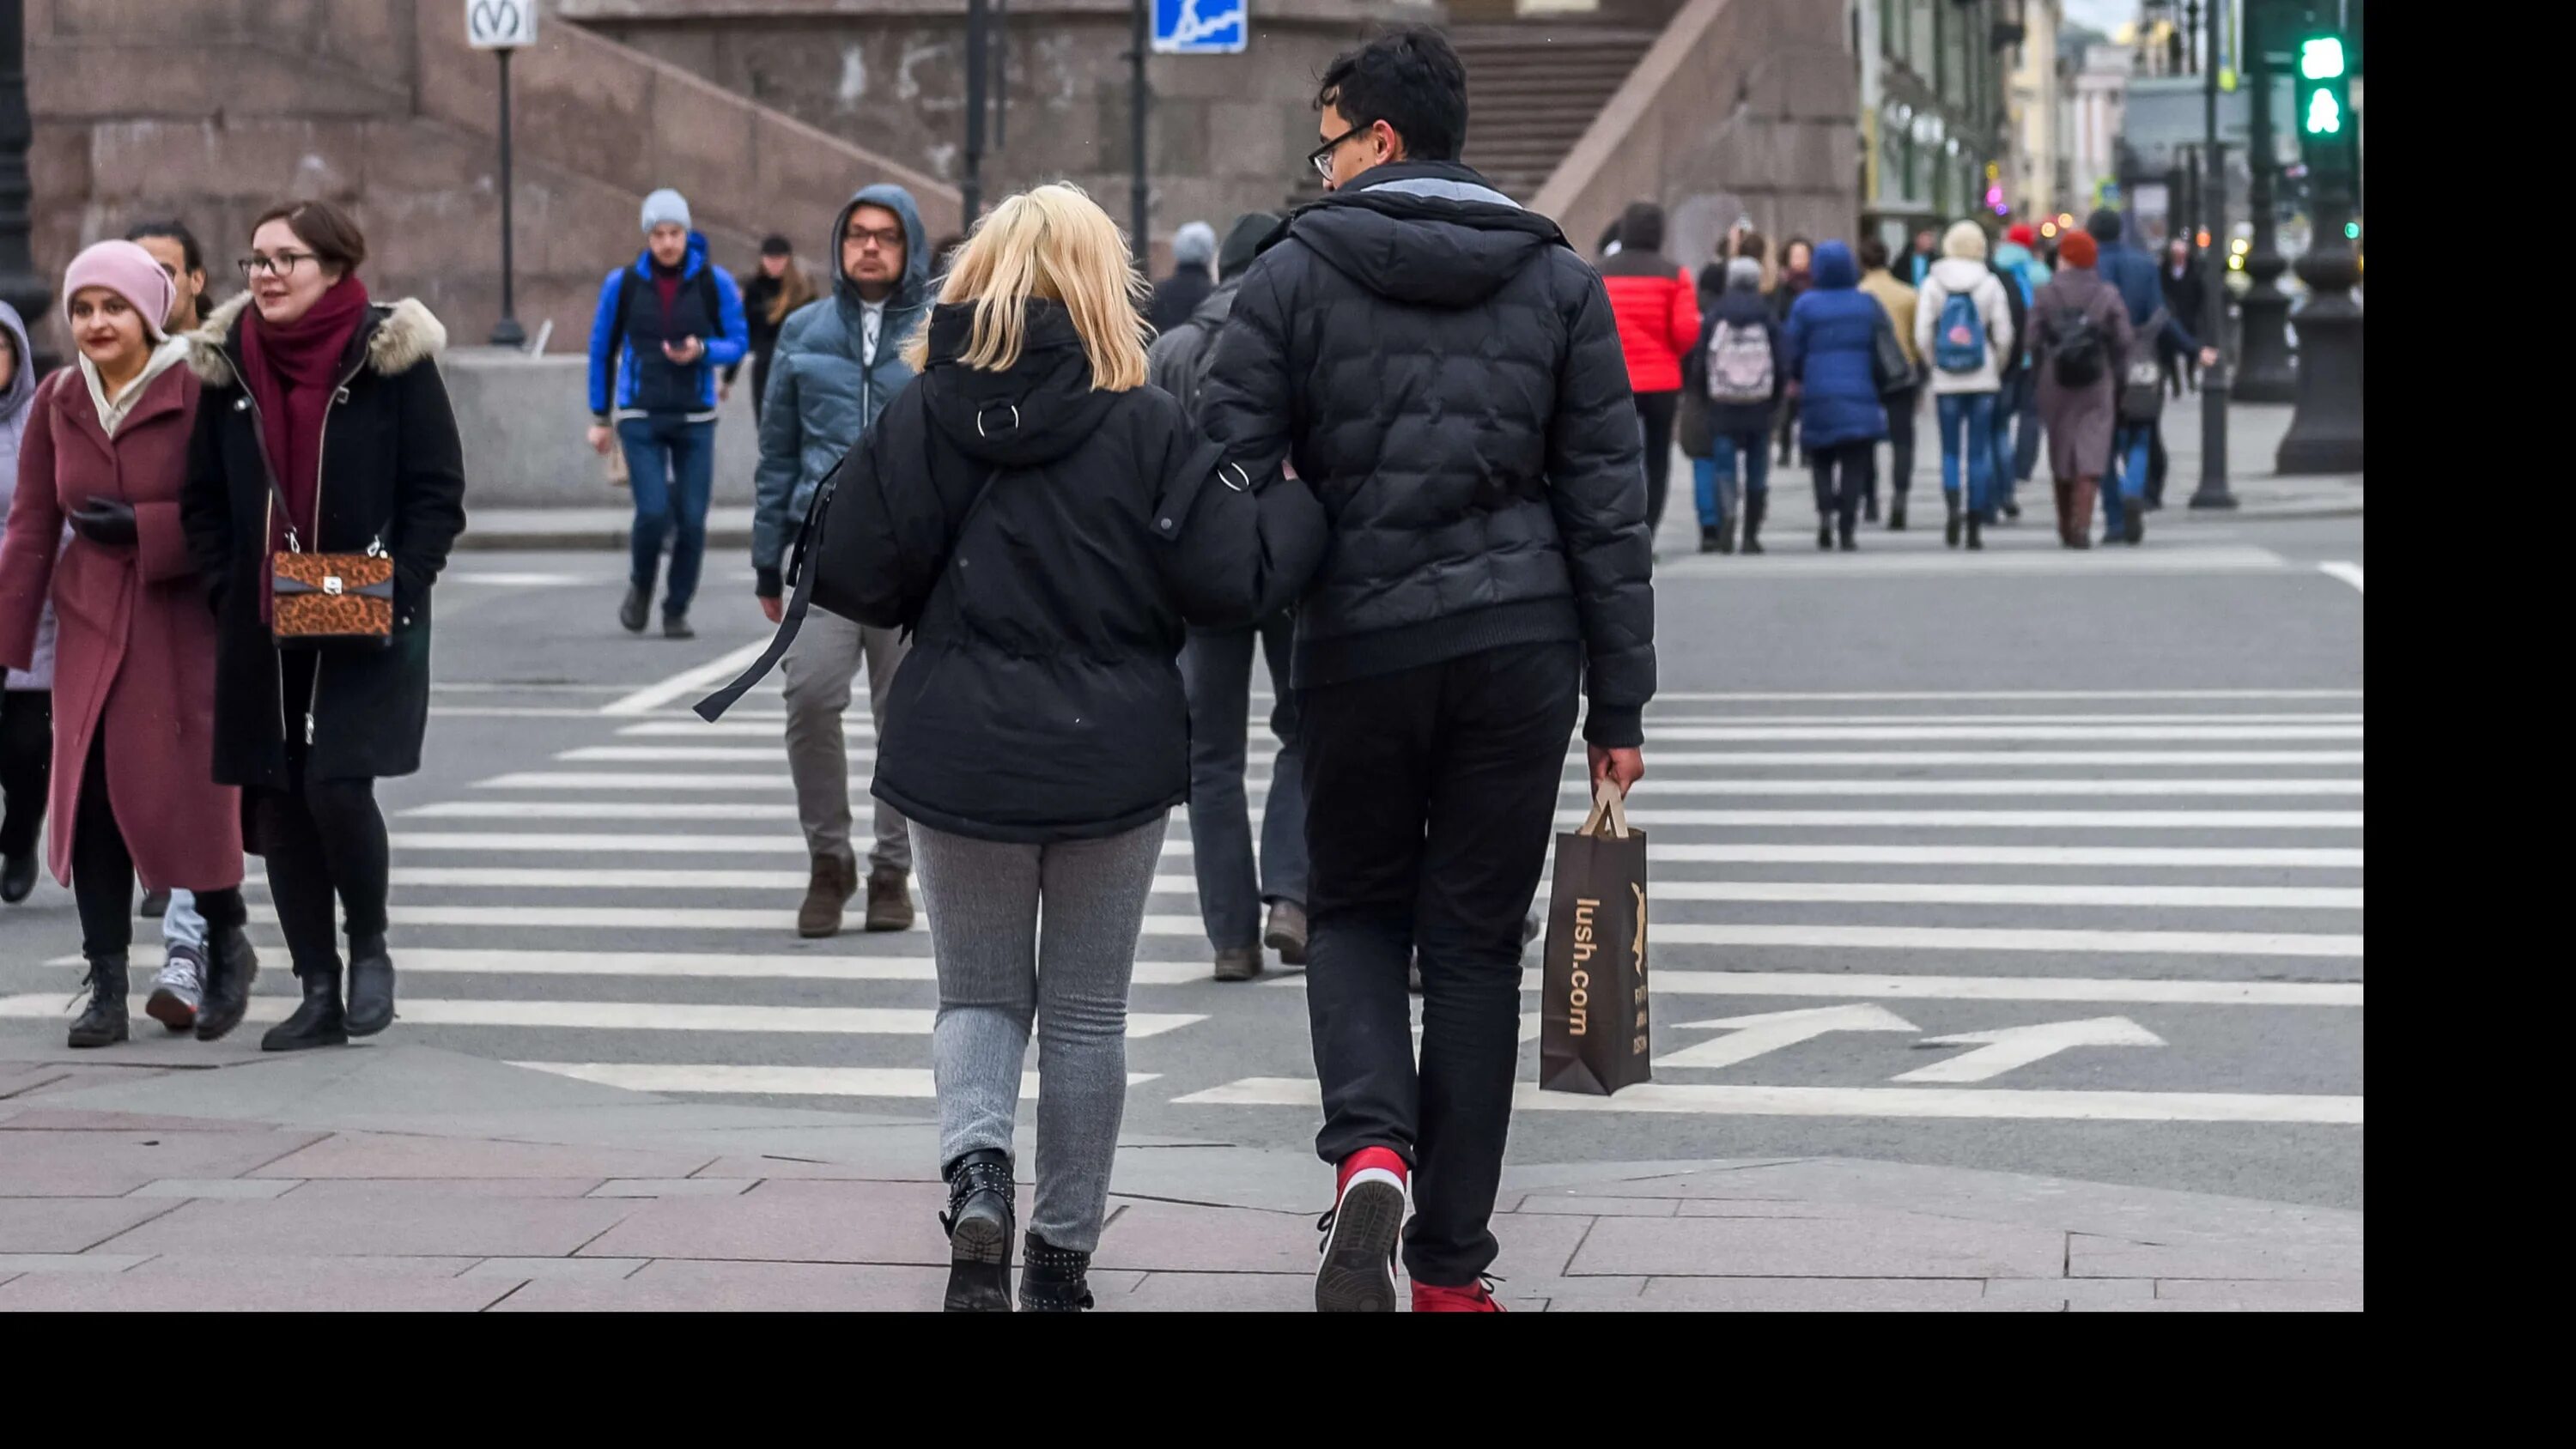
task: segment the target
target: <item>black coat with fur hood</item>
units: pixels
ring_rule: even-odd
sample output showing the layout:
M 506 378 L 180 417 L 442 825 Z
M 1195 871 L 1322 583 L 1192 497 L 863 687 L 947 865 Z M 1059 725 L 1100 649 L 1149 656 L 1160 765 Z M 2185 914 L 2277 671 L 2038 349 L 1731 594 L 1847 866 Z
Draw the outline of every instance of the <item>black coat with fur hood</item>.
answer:
M 290 736 L 307 747 L 305 779 L 400 777 L 417 771 L 429 704 L 430 591 L 464 525 L 462 444 L 436 357 L 447 341 L 444 326 L 415 299 L 374 307 L 351 341 L 340 371 L 346 381 L 325 417 L 316 538 L 303 546 L 319 553 L 363 553 L 378 545 L 395 561 L 395 622 L 391 642 L 322 645 L 306 699 L 285 699 L 280 651 L 261 615 L 273 491 L 254 405 L 240 379 L 243 296 L 218 310 L 192 340 L 191 365 L 204 382 L 181 509 L 189 547 L 219 618 L 213 775 L 222 784 L 276 788 L 290 785 L 286 748 Z

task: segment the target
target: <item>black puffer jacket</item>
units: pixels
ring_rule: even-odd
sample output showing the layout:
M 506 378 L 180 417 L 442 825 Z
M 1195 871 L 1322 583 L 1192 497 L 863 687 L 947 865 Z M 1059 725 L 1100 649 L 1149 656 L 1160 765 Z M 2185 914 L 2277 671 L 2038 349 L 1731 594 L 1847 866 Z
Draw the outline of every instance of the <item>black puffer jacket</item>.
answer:
M 1332 523 L 1322 569 L 1299 609 L 1294 674 L 1301 687 L 1348 681 L 1512 645 L 1579 639 L 1587 649 L 1590 742 L 1619 747 L 1641 743 L 1641 710 L 1654 691 L 1653 616 L 1641 435 L 1604 286 L 1549 220 L 1515 206 L 1464 165 L 1408 161 L 1380 167 L 1290 217 L 1245 278 L 1205 390 L 1204 422 L 1229 457 L 1257 475 L 1290 456 Z
M 957 360 L 968 340 L 972 308 L 942 305 L 931 314 L 929 370 L 898 394 L 836 474 L 813 559 L 815 602 L 872 627 L 914 626 L 916 635 L 887 704 L 873 793 L 930 828 L 987 840 L 1042 842 L 1102 837 L 1139 827 L 1184 800 L 1188 786 L 1189 717 L 1176 661 L 1188 623 L 1235 628 L 1283 608 L 1306 583 L 1323 548 L 1323 517 L 1306 485 L 1287 479 L 1240 491 L 1169 395 L 1151 386 L 1115 393 L 1096 390 L 1079 338 L 1060 304 L 1032 302 L 1023 357 L 1006 373 L 975 372 Z

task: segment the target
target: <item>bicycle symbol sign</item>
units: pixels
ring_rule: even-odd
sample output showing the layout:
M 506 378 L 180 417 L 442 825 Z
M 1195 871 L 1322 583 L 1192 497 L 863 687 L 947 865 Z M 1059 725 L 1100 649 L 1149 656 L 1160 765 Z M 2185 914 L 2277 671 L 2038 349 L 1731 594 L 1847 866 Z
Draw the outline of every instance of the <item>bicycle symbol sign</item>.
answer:
M 486 50 L 513 49 L 529 46 L 535 42 L 539 8 L 537 0 L 465 0 L 467 35 L 469 47 Z

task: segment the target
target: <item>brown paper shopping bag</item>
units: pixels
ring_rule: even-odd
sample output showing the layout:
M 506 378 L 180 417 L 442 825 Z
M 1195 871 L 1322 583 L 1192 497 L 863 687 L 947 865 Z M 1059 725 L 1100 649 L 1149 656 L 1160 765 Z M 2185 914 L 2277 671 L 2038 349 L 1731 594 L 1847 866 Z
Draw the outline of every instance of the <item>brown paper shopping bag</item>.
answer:
M 1597 784 L 1595 805 L 1581 829 L 1558 835 L 1543 970 L 1540 1086 L 1546 1090 L 1605 1096 L 1650 1079 L 1647 956 L 1648 889 L 1646 835 L 1627 827 L 1623 794 L 1614 783 Z

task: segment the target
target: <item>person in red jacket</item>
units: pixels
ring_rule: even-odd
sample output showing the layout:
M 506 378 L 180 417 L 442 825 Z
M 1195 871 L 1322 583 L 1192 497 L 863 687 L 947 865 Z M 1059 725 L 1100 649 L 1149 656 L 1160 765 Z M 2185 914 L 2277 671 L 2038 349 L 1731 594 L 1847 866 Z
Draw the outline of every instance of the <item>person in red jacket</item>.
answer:
M 1688 273 L 1662 253 L 1666 219 L 1661 206 L 1639 201 L 1626 207 L 1617 230 L 1620 250 L 1602 261 L 1600 269 L 1616 323 L 1644 438 L 1649 533 L 1659 527 L 1666 497 L 1676 409 L 1682 380 L 1681 359 L 1695 344 L 1702 324 L 1696 289 Z

